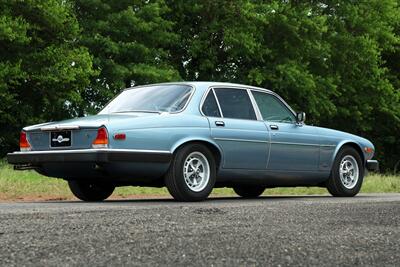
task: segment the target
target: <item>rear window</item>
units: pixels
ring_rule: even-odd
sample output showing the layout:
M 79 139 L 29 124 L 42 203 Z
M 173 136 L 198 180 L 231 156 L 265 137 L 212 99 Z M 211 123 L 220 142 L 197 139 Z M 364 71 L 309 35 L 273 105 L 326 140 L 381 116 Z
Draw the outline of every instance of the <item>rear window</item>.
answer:
M 122 92 L 107 105 L 100 113 L 101 114 L 132 112 L 177 112 L 183 109 L 188 101 L 192 91 L 192 87 L 185 85 L 158 85 L 154 86 L 148 86 L 129 89 Z

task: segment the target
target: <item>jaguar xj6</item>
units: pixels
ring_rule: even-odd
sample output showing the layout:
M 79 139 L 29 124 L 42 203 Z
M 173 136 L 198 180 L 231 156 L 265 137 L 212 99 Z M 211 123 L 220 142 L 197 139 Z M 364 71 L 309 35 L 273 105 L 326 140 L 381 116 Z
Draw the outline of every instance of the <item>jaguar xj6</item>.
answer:
M 137 186 L 166 187 L 174 198 L 181 201 L 198 201 L 206 199 L 214 187 L 231 187 L 239 196 L 250 198 L 260 196 L 266 188 L 296 186 L 314 186 L 325 187 L 333 196 L 348 197 L 356 195 L 360 190 L 366 170 L 378 170 L 378 162 L 373 159 L 374 147 L 371 142 L 361 137 L 339 131 L 305 124 L 305 112 L 297 113 L 280 97 L 272 91 L 245 85 L 211 82 L 184 82 L 140 86 L 126 89 L 116 97 L 97 115 L 56 122 L 52 122 L 25 127 L 20 133 L 20 151 L 8 154 L 8 161 L 20 170 L 33 169 L 46 176 L 66 179 L 74 196 L 85 201 L 100 201 L 108 198 L 117 186 Z

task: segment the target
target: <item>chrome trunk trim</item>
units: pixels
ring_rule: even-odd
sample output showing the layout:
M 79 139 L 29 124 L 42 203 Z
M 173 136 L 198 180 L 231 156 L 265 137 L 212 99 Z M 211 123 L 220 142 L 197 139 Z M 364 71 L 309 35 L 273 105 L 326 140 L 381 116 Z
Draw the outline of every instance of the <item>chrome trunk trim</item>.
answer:
M 53 125 L 49 126 L 45 126 L 40 128 L 41 131 L 51 131 L 68 130 L 75 130 L 80 129 L 80 126 L 76 125 Z

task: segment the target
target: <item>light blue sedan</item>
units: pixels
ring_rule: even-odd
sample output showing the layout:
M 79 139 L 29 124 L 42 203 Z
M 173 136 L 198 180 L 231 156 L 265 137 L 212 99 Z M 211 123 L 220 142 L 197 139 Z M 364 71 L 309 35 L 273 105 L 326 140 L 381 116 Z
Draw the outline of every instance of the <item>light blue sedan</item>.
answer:
M 98 115 L 25 127 L 20 134 L 20 151 L 8 154 L 8 161 L 20 170 L 33 169 L 44 175 L 67 180 L 71 190 L 76 197 L 85 201 L 100 201 L 109 197 L 117 186 L 138 186 L 167 187 L 174 199 L 182 201 L 197 201 L 206 199 L 214 187 L 232 187 L 237 194 L 246 198 L 259 197 L 267 187 L 312 186 L 326 187 L 333 196 L 350 197 L 356 195 L 360 190 L 366 170 L 378 170 L 378 162 L 372 159 L 374 152 L 374 145 L 364 138 L 340 131 L 305 125 L 305 112 L 295 113 L 285 101 L 272 91 L 246 85 L 212 82 L 183 82 L 140 86 L 126 89 L 111 101 Z

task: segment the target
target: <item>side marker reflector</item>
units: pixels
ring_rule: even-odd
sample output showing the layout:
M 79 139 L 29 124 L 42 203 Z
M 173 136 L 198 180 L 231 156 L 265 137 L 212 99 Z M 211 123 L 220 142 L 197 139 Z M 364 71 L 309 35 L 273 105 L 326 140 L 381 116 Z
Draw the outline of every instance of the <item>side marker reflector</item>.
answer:
M 114 139 L 117 140 L 125 140 L 126 138 L 126 134 L 124 133 L 118 133 L 114 135 Z
M 367 153 L 372 153 L 373 151 L 373 149 L 369 147 L 364 147 L 364 151 Z

